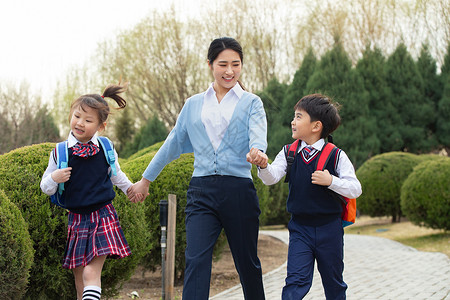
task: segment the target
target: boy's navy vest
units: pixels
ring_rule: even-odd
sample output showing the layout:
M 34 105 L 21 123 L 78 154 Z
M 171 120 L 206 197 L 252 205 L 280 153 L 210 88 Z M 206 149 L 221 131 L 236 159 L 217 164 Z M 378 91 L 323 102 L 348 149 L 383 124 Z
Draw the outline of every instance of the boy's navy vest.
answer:
M 317 162 L 320 152 L 316 152 L 313 156 L 306 160 L 301 150 L 296 156 L 290 170 L 289 187 L 289 193 L 287 203 L 287 209 L 297 223 L 309 226 L 319 226 L 324 225 L 336 219 L 341 217 L 342 211 L 342 205 L 325 186 L 316 185 L 311 183 L 311 177 L 315 170 Z M 337 176 L 335 168 L 337 160 L 339 149 L 335 148 L 332 152 L 329 160 L 325 167 L 332 175 Z

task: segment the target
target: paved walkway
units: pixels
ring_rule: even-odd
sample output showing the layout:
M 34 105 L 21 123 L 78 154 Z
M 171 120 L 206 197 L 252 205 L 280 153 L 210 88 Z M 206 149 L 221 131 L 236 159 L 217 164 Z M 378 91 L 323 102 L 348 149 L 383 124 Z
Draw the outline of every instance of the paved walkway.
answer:
M 344 279 L 349 287 L 347 291 L 347 299 L 351 300 L 378 299 L 386 300 L 391 299 L 399 300 L 404 299 L 424 300 L 433 299 L 441 299 L 450 300 L 450 259 L 442 253 L 421 252 L 397 242 L 379 237 L 345 234 L 344 238 L 345 250 L 345 262 Z M 281 292 L 286 274 L 286 262 L 282 266 L 264 275 L 264 285 L 267 300 L 281 300 Z M 311 290 L 304 299 L 325 299 L 319 273 L 316 268 Z M 215 300 L 244 300 L 240 284 L 211 298 Z M 260 234 L 270 235 L 288 244 L 288 231 L 282 231 L 261 231 Z

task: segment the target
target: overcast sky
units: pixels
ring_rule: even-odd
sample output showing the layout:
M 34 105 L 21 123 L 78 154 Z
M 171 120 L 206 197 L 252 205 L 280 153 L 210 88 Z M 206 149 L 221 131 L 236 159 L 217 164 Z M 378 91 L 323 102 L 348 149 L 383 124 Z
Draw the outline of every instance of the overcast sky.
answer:
M 18 84 L 24 79 L 31 84 L 32 90 L 39 93 L 48 94 L 56 85 L 57 80 L 65 76 L 65 71 L 70 66 L 83 64 L 94 52 L 99 42 L 112 37 L 119 31 L 132 27 L 150 12 L 155 9 L 166 9 L 174 2 L 178 11 L 195 11 L 196 5 L 200 0 L 83 0 L 2 0 L 0 7 L 0 82 L 9 82 Z

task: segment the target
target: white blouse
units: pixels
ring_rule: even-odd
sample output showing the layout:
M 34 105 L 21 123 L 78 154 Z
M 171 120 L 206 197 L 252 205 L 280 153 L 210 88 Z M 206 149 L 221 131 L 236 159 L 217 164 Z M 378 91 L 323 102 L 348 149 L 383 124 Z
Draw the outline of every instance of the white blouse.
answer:
M 214 149 L 218 149 L 227 129 L 235 109 L 236 105 L 242 96 L 244 91 L 238 83 L 231 89 L 228 92 L 219 103 L 215 91 L 213 87 L 214 83 L 212 83 L 205 93 L 202 109 L 201 118 L 208 136 Z

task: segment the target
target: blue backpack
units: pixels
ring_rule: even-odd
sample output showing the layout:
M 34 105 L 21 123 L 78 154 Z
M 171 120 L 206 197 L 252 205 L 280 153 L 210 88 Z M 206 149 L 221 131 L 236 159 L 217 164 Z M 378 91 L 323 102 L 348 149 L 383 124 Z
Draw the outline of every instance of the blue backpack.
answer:
M 99 142 L 103 149 L 105 156 L 106 160 L 111 167 L 111 171 L 109 174 L 110 178 L 113 175 L 117 175 L 117 171 L 115 165 L 115 160 L 114 149 L 112 143 L 108 138 L 101 136 L 96 136 Z M 57 165 L 57 169 L 68 168 L 68 142 L 67 140 L 57 144 L 55 148 L 56 153 Z M 61 207 L 66 208 L 65 204 L 65 200 L 62 194 L 64 190 L 64 183 L 59 183 L 56 193 L 50 196 L 52 203 Z

